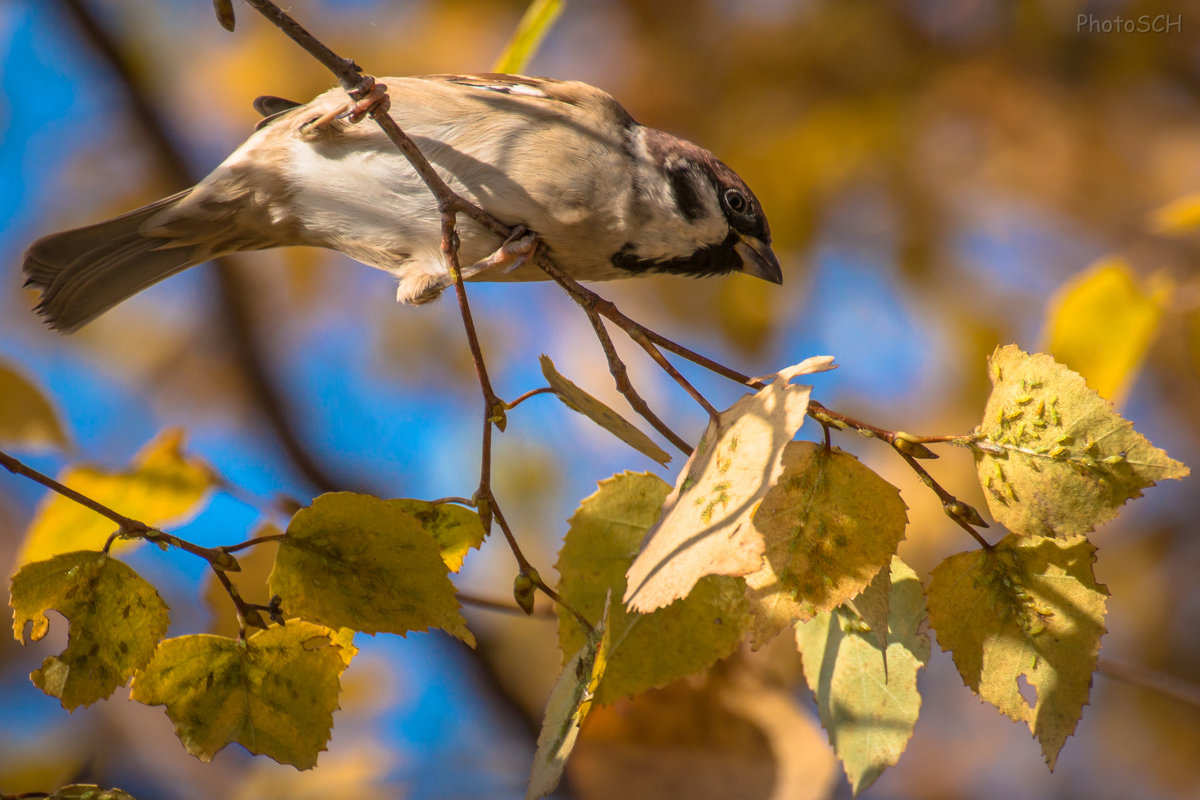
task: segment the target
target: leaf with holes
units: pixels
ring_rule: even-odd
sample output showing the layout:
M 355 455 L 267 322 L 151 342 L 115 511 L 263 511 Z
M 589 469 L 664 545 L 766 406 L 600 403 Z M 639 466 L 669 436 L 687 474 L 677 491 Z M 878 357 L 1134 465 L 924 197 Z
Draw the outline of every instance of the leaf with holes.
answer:
M 1095 581 L 1092 568 L 1095 548 L 1083 536 L 1070 539 L 1023 538 L 1009 534 L 991 550 L 974 550 L 949 557 L 933 571 L 928 592 L 929 618 L 942 648 L 950 651 L 966 685 L 1015 721 L 1025 721 L 1041 744 L 1046 763 L 1053 768 L 1062 745 L 1074 729 L 1088 699 L 1104 626 L 1107 589 Z M 1019 689 L 1023 679 L 1036 691 L 1036 702 L 1028 702 Z
M 439 627 L 473 646 L 475 642 L 461 614 L 453 585 L 448 577 L 448 566 L 431 531 L 406 509 L 405 501 L 392 501 L 350 493 L 331 493 L 320 496 L 294 516 L 280 546 L 269 581 L 269 593 L 280 596 L 285 612 L 333 628 L 345 627 L 371 634 L 380 632 L 400 634 Z
M 815 357 L 778 373 L 764 389 L 742 398 L 711 421 L 664 504 L 662 517 L 648 535 L 644 546 L 626 574 L 628 585 L 623 600 L 631 610 L 646 613 L 686 596 L 699 579 L 707 575 L 743 576 L 759 570 L 764 552 L 764 540 L 751 521 L 760 502 L 782 473 L 781 454 L 804 422 L 812 387 L 790 384 L 794 377 L 833 368 L 832 357 Z
M 1190 470 L 1155 447 L 1114 411 L 1110 404 L 1086 386 L 1083 378 L 1042 354 L 1030 356 L 1013 345 L 997 349 L 988 362 L 993 389 L 977 432 L 975 456 L 978 475 L 989 507 L 995 519 L 1014 532 L 1026 535 L 1070 537 L 1087 532 L 1116 515 L 1120 506 L 1160 480 L 1185 477 Z
M 23 566 L 12 579 L 11 604 L 14 610 L 14 636 L 22 643 L 26 623 L 31 623 L 30 642 L 44 638 L 50 623 L 44 612 L 53 609 L 65 616 L 69 625 L 68 646 L 60 655 L 47 657 L 40 668 L 29 675 L 34 684 L 51 696 L 57 697 L 68 711 L 109 696 L 149 660 L 168 625 L 168 610 L 155 588 L 124 563 L 96 551 L 77 551 Z
M 811 619 L 817 613 L 830 611 L 860 593 L 882 569 L 888 565 L 904 535 L 907 522 L 906 507 L 898 491 L 850 454 L 811 442 L 792 442 L 785 448 L 782 460 L 783 474 L 764 499 L 753 519 L 766 544 L 762 568 L 746 577 L 752 619 L 751 638 L 756 648 L 795 622 Z
M 162 641 L 151 662 L 134 678 L 130 698 L 148 705 L 164 705 L 186 750 L 206 762 L 227 745 L 236 742 L 255 754 L 261 754 L 303 770 L 313 767 L 330 736 L 340 687 L 340 675 L 347 664 L 330 630 L 303 620 L 289 620 L 287 624 L 260 631 L 243 641 L 206 634 L 184 636 Z

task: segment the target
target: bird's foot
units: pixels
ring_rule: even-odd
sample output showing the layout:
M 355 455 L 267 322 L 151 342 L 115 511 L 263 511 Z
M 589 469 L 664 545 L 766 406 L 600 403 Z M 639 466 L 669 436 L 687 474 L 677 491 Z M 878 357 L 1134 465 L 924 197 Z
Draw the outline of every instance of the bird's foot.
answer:
M 370 76 L 366 76 L 370 87 L 360 99 L 350 101 L 334 108 L 304 124 L 301 130 L 306 133 L 321 131 L 337 119 L 345 119 L 352 124 L 356 124 L 368 116 L 373 117 L 381 113 L 386 113 L 391 106 L 386 84 L 376 83 Z M 362 93 L 364 89 L 358 89 L 355 93 Z
M 539 239 L 536 234 L 528 232 L 523 226 L 518 226 L 510 236 L 497 250 L 485 258 L 465 267 L 460 270 L 463 279 L 468 280 L 488 270 L 501 269 L 503 274 L 507 274 L 527 263 L 536 250 Z M 398 301 L 411 304 L 423 304 L 434 300 L 444 291 L 455 284 L 452 274 L 446 273 L 436 276 L 424 276 L 419 286 L 402 284 L 397 297 Z
M 374 82 L 372 77 L 370 88 L 362 98 L 354 101 L 347 106 L 344 113 L 349 123 L 356 124 L 368 116 L 373 117 L 387 112 L 390 107 L 390 99 L 387 93 L 387 85 Z
M 529 232 L 522 226 L 518 226 L 505 242 L 493 253 L 480 261 L 461 270 L 465 279 L 490 269 L 500 268 L 503 275 L 507 274 L 526 264 L 535 251 L 538 240 L 537 235 Z

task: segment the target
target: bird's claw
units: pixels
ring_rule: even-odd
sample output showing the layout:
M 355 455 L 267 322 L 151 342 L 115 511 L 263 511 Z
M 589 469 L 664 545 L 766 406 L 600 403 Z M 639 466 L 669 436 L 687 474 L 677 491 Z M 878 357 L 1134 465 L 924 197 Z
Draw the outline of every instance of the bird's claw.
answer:
M 499 248 L 486 258 L 468 267 L 465 273 L 476 274 L 485 270 L 502 266 L 502 274 L 507 274 L 526 264 L 536 249 L 538 239 L 537 235 L 528 231 L 522 226 L 518 226 Z
M 362 98 L 354 101 L 347 106 L 344 112 L 345 116 L 350 123 L 356 124 L 368 116 L 373 118 L 379 114 L 387 112 L 390 107 L 390 99 L 387 93 L 387 85 L 380 83 L 375 83 L 372 78 L 370 88 Z
M 390 101 L 385 84 L 375 82 L 370 76 L 364 76 L 364 84 L 351 95 L 363 95 L 358 99 L 353 99 L 345 104 L 330 110 L 324 114 L 305 123 L 302 127 L 302 132 L 309 133 L 322 130 L 335 120 L 345 119 L 352 124 L 357 124 L 367 117 L 374 117 L 381 113 L 386 113 L 390 107 Z

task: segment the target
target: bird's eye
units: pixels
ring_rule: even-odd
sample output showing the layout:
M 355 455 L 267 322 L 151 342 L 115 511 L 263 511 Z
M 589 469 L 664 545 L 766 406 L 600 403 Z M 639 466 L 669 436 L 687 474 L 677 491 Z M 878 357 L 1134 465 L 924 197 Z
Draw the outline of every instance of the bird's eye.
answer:
M 736 214 L 745 214 L 749 208 L 749 202 L 744 194 L 736 189 L 728 189 L 723 196 L 727 207 Z

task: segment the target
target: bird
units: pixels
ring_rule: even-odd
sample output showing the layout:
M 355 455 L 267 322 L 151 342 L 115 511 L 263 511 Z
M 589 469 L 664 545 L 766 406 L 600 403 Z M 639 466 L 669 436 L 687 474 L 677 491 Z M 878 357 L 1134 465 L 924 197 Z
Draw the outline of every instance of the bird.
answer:
M 583 82 L 503 74 L 447 74 L 378 79 L 390 103 L 383 106 L 452 189 L 510 227 L 523 226 L 566 275 L 588 283 L 654 274 L 700 277 L 740 272 L 781 284 L 781 264 L 771 249 L 770 225 L 756 196 L 734 171 L 700 145 L 639 123 L 607 92 Z M 263 117 L 250 137 L 196 186 L 112 219 L 39 238 L 23 253 L 25 284 L 41 291 L 36 310 L 50 327 L 71 333 L 127 298 L 180 271 L 227 254 L 296 245 L 329 248 L 396 276 L 398 302 L 418 305 L 434 299 L 454 282 L 441 251 L 441 218 L 434 197 L 407 160 L 375 124 L 361 124 L 365 106 L 348 102 L 346 92 L 333 88 L 305 104 L 267 95 L 254 102 Z M 457 226 L 463 277 L 468 280 L 521 281 L 547 279 L 532 258 L 492 258 L 504 240 L 461 214 Z

